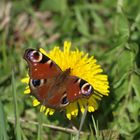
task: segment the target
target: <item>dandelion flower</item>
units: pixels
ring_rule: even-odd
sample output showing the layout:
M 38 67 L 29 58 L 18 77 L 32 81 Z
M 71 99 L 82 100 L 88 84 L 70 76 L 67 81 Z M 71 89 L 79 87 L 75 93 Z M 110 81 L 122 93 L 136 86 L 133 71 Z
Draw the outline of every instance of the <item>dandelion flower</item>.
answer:
M 101 100 L 101 99 L 103 96 L 104 95 L 108 96 L 109 90 L 109 84 L 107 75 L 103 74 L 103 71 L 100 65 L 96 63 L 96 59 L 92 56 L 91 58 L 87 53 L 85 54 L 84 52 L 77 50 L 79 49 L 73 50 L 71 50 L 71 42 L 69 42 L 65 41 L 64 44 L 63 50 L 62 50 L 58 47 L 54 47 L 51 51 L 47 52 L 41 48 L 38 50 L 42 53 L 47 56 L 52 60 L 60 67 L 62 71 L 64 71 L 70 68 L 71 69 L 70 74 L 70 75 L 79 77 L 80 78 L 85 80 L 94 88 L 93 92 L 89 98 L 80 98 L 71 103 L 65 107 L 65 110 L 67 118 L 70 119 L 77 116 L 80 110 L 83 113 L 85 111 L 86 105 L 87 107 L 88 112 L 94 112 L 98 107 L 97 100 Z M 40 110 L 41 112 L 45 112 L 46 115 L 53 115 L 56 110 L 43 105 L 36 99 L 34 99 L 33 102 L 33 106 L 36 106 L 41 105 Z M 22 82 L 27 84 L 27 86 L 25 89 L 24 93 L 26 94 L 30 94 L 29 81 L 29 76 L 28 76 L 23 79 L 22 78 Z

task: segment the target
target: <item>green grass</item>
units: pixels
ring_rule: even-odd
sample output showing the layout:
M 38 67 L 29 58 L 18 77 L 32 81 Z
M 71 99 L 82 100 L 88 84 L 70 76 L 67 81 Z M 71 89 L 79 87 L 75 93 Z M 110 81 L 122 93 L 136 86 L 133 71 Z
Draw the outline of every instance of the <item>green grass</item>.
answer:
M 78 128 L 84 123 L 80 135 L 80 140 L 101 140 L 116 139 L 118 138 L 124 140 L 136 140 L 140 139 L 140 73 L 140 52 L 139 48 L 140 44 L 140 0 L 135 0 L 131 1 L 127 0 L 111 0 L 90 0 L 86 1 L 78 0 L 77 1 L 71 0 L 51 0 L 53 1 L 45 0 L 40 1 L 36 0 L 12 0 L 10 1 L 0 1 L 0 140 L 26 140 L 31 139 L 44 140 L 62 140 L 60 139 L 77 140 L 79 137 L 79 132 L 72 129 L 72 123 Z M 62 45 L 64 40 L 68 40 L 72 41 L 73 45 L 83 51 L 87 52 L 92 56 L 93 54 L 103 68 L 105 73 L 107 73 L 109 77 L 110 87 L 110 95 L 104 98 L 99 104 L 99 109 L 93 113 L 87 113 L 86 119 L 81 121 L 81 116 L 72 120 L 71 122 L 67 120 L 65 116 L 58 112 L 53 117 L 46 117 L 43 113 L 39 113 L 39 108 L 32 108 L 31 97 L 27 95 L 23 95 L 24 87 L 25 87 L 20 81 L 26 74 L 27 70 L 26 63 L 23 59 L 24 50 L 28 48 L 35 48 L 42 47 L 46 50 L 50 50 L 55 45 Z

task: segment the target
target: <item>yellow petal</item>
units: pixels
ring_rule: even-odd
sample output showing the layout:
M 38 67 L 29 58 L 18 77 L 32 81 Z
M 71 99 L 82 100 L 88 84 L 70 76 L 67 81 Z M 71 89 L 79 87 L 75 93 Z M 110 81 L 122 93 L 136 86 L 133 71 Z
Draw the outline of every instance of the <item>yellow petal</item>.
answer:
M 47 56 L 47 52 L 42 48 L 40 48 L 39 51 L 45 55 Z
M 66 113 L 66 117 L 70 120 L 71 120 L 71 114 L 70 113 Z
M 84 113 L 85 111 L 85 107 L 87 103 L 87 101 L 83 99 L 79 99 L 78 101 L 80 108 L 81 112 Z
M 48 107 L 45 112 L 45 115 L 49 115 L 48 114 L 50 110 Z
M 84 113 L 85 112 L 85 108 L 83 108 L 85 107 L 81 108 L 81 112 Z
M 28 84 L 29 82 L 29 77 L 27 77 L 20 80 L 22 81 L 20 82 Z
M 69 52 L 69 50 L 71 46 L 71 42 L 69 41 L 65 41 L 64 44 L 64 52 Z
M 44 105 L 41 105 L 40 110 L 40 112 L 44 112 L 46 108 Z
M 88 106 L 88 112 L 94 112 L 95 110 L 93 106 Z
M 72 116 L 76 117 L 78 114 L 78 107 L 76 102 L 72 102 L 74 103 L 70 103 L 72 104 L 71 109 L 72 107 L 71 111 L 72 109 L 71 114 Z
M 29 85 L 28 87 L 27 85 L 25 89 L 29 89 Z
M 24 92 L 24 94 L 29 94 L 30 93 L 30 89 L 26 89 Z
M 33 102 L 33 106 L 37 106 L 41 103 L 36 99 L 34 99 Z
M 72 113 L 73 109 L 73 106 L 71 102 L 66 108 L 66 115 L 69 120 L 71 120 Z
M 49 115 L 53 115 L 55 111 L 54 109 L 50 109 L 49 111 Z

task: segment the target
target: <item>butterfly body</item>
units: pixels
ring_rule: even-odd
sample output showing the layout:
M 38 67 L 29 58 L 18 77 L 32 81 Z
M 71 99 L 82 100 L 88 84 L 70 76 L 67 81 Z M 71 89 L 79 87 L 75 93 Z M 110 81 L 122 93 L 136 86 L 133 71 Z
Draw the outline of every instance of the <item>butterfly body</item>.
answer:
M 93 92 L 93 88 L 89 83 L 82 79 L 76 76 L 73 76 L 69 73 L 71 73 L 71 69 L 69 68 L 64 71 L 61 70 L 59 66 L 48 57 L 39 51 L 40 50 L 27 49 L 24 54 L 24 58 L 27 62 L 29 67 L 29 75 L 30 79 L 29 86 L 31 91 L 31 95 L 35 96 L 42 105 L 55 109 L 60 109 L 64 108 L 70 103 L 81 98 L 89 98 L 90 96 Z

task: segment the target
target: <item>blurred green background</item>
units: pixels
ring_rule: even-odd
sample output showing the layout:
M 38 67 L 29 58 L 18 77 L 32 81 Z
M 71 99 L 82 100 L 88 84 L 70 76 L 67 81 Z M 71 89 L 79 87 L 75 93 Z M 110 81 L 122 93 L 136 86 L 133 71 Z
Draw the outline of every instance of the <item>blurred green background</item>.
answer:
M 42 47 L 46 50 L 50 50 L 55 45 L 62 46 L 65 40 L 71 40 L 74 46 L 79 48 L 79 49 L 89 53 L 90 55 L 94 55 L 98 62 L 103 68 L 105 73 L 107 73 L 109 77 L 110 87 L 110 93 L 109 97 L 104 97 L 100 103 L 97 111 L 93 113 L 88 113 L 82 130 L 86 133 L 79 138 L 82 140 L 105 140 L 109 139 L 113 140 L 117 139 L 128 140 L 136 140 L 140 139 L 140 49 L 140 0 L 84 0 L 18 0 L 1 0 L 0 3 L 0 140 L 27 140 L 31 139 L 44 140 L 60 140 L 65 139 L 72 140 L 76 140 L 77 138 L 75 134 L 65 131 L 58 130 L 42 125 L 44 124 L 48 124 L 55 127 L 55 126 L 71 128 L 73 122 L 77 128 L 79 128 L 81 115 L 69 122 L 64 115 L 57 113 L 53 116 L 46 116 L 42 113 L 39 112 L 39 107 L 36 108 L 32 107 L 31 97 L 27 95 L 23 95 L 25 85 L 20 82 L 23 77 L 27 74 L 27 68 L 23 56 L 25 49 Z M 90 135 L 86 135 L 87 131 Z

